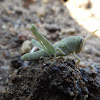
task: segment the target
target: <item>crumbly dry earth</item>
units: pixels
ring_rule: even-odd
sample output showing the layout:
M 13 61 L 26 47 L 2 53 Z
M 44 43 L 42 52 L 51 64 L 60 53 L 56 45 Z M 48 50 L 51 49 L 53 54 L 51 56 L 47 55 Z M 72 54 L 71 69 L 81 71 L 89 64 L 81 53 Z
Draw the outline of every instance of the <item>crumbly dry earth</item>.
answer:
M 31 24 L 35 24 L 40 30 L 45 37 L 53 43 L 60 40 L 65 37 L 71 35 L 79 35 L 85 37 L 89 33 L 76 23 L 75 20 L 72 19 L 68 10 L 61 2 L 61 0 L 35 0 L 27 5 L 24 3 L 28 0 L 0 0 L 0 59 L 0 94 L 5 91 L 5 88 L 4 88 L 7 83 L 8 80 L 7 79 L 10 73 L 14 73 L 16 70 L 22 66 L 26 66 L 28 65 L 26 61 L 23 65 L 23 63 L 24 62 L 20 60 L 20 52 L 21 44 L 26 40 L 30 40 L 35 37 L 33 36 L 28 29 Z M 99 42 L 100 44 L 100 39 L 94 36 L 87 40 L 87 41 L 84 47 L 83 52 L 82 51 L 79 55 L 80 59 L 81 57 L 81 61 L 80 65 L 88 70 L 88 66 L 92 66 L 91 67 L 95 72 L 96 67 L 98 68 L 100 65 L 100 47 Z
M 75 62 L 70 60 L 65 60 L 61 58 L 57 58 L 56 61 L 52 59 L 45 61 L 47 60 L 42 60 L 35 62 L 32 63 L 31 66 L 27 67 L 21 67 L 13 74 L 9 77 L 8 85 L 6 89 L 6 92 L 3 94 L 2 99 L 7 100 L 47 100 L 67 100 L 65 99 L 72 100 L 87 100 L 99 100 L 100 96 L 100 74 L 98 74 L 100 71 L 100 67 L 97 72 L 90 69 L 89 72 L 83 69 L 79 69 L 79 66 L 75 67 Z

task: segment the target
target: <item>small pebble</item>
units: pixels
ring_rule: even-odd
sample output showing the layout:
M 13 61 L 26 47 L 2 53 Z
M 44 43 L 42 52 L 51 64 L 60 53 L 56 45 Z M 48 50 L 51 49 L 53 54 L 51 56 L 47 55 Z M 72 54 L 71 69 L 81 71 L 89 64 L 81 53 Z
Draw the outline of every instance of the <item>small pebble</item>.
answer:
M 10 54 L 9 50 L 4 50 L 2 53 L 4 58 L 6 59 L 10 59 Z
M 19 34 L 17 38 L 18 38 L 19 42 L 22 42 L 26 40 L 27 38 L 26 34 Z
M 20 58 L 20 56 L 16 55 L 14 55 L 11 60 L 10 66 L 13 68 L 17 69 L 21 67 L 23 63 L 23 62 Z
M 17 9 L 15 12 L 16 14 L 21 15 L 22 15 L 23 12 L 21 10 Z
M 5 16 L 4 15 L 2 19 L 4 22 L 8 22 L 11 21 L 9 17 Z
M 73 28 L 69 28 L 67 29 L 62 29 L 61 32 L 63 34 L 67 34 L 71 35 L 75 34 L 75 29 Z
M 74 94 L 71 90 L 70 95 L 70 96 L 74 96 Z
M 95 54 L 96 56 L 100 57 L 100 51 L 96 51 Z
M 2 25 L 2 29 L 7 29 L 7 26 L 6 25 Z
M 84 51 L 88 54 L 93 54 L 93 51 L 91 47 L 87 45 L 87 46 L 84 47 Z
M 32 48 L 32 46 L 31 41 L 27 40 L 23 42 L 21 49 L 21 54 L 24 54 L 29 52 Z
M 57 31 L 60 31 L 60 27 L 58 25 L 54 24 L 47 24 L 43 26 L 46 28 L 44 29 L 48 30 L 48 31 L 53 33 Z
M 85 66 L 87 65 L 83 62 L 80 62 L 79 65 L 83 68 L 87 67 Z
M 39 17 L 44 17 L 46 14 L 46 10 L 43 6 L 41 7 L 37 10 L 37 13 Z
M 55 33 L 51 35 L 50 38 L 50 39 L 55 40 L 57 39 L 58 35 Z
M 48 3 L 48 0 L 42 0 L 43 3 L 46 4 Z
M 29 8 L 29 5 L 35 2 L 37 0 L 23 0 L 24 2 L 23 1 L 23 5 L 25 8 Z

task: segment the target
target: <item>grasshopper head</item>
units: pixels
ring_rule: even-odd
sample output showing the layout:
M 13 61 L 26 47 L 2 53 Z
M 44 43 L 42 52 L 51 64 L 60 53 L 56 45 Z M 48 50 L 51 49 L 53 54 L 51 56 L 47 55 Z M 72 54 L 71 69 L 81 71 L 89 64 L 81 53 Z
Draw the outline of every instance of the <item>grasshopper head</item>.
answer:
M 78 53 L 81 51 L 84 45 L 84 38 L 83 37 L 79 37 L 77 41 L 77 48 L 75 52 Z
M 98 31 L 98 29 L 92 33 L 85 38 L 81 37 L 78 37 L 77 42 L 77 48 L 75 52 L 78 53 L 81 51 L 84 45 L 84 44 L 88 38 L 92 35 L 97 31 Z

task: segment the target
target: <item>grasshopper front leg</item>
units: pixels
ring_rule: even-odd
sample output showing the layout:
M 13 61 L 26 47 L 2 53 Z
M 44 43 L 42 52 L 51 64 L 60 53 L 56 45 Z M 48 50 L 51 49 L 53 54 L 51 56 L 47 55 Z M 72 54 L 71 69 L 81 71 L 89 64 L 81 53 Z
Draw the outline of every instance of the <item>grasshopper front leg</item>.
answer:
M 73 56 L 79 61 L 77 62 L 79 65 L 80 59 L 75 53 L 74 51 Z

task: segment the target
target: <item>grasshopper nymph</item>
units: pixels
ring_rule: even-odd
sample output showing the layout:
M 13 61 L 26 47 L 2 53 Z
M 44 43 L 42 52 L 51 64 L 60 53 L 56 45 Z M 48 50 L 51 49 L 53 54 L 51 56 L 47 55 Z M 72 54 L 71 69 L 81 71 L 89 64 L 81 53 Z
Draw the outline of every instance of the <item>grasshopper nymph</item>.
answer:
M 21 58 L 23 59 L 21 60 L 26 60 L 28 61 L 33 60 L 37 60 L 41 58 L 42 57 L 47 57 L 54 56 L 55 59 L 57 56 L 69 56 L 67 55 L 71 54 L 78 60 L 78 64 L 80 62 L 80 58 L 75 54 L 78 53 L 81 51 L 84 44 L 87 39 L 93 34 L 97 31 L 97 30 L 92 33 L 85 38 L 84 38 L 80 36 L 70 36 L 65 38 L 58 42 L 57 42 L 53 45 L 40 33 L 34 24 L 33 24 L 30 29 L 31 29 L 32 33 L 35 35 L 38 40 L 39 41 L 37 41 L 33 39 L 31 40 L 33 41 L 31 41 L 33 45 L 37 46 L 40 50 L 35 52 L 32 52 L 24 54 Z

